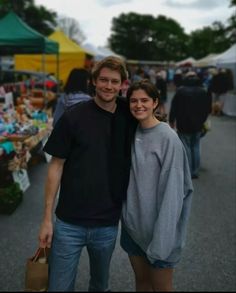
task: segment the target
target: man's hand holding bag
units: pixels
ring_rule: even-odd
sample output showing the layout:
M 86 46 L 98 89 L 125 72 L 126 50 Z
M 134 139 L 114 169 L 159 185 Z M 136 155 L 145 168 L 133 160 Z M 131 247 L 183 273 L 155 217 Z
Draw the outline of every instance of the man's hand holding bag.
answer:
M 48 263 L 49 249 L 47 248 L 40 248 L 36 251 L 35 255 L 27 260 L 26 268 L 25 281 L 25 291 L 39 291 L 44 292 L 42 291 L 47 291 L 48 285 Z

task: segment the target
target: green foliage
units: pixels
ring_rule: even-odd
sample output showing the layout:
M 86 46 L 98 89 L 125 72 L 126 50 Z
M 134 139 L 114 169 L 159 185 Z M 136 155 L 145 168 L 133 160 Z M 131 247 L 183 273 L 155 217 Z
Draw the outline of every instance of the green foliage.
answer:
M 47 10 L 44 6 L 35 6 L 34 1 L 35 0 L 0 0 L 0 17 L 4 16 L 6 14 L 10 11 L 12 10 L 13 11 L 26 22 L 29 26 L 33 28 L 37 31 L 41 33 L 46 36 L 53 32 L 56 25 L 56 19 L 57 15 L 56 12 L 51 11 Z
M 55 12 L 51 12 L 47 10 L 44 6 L 37 7 L 33 6 L 31 6 L 27 9 L 26 14 L 26 21 L 27 19 L 29 25 L 39 32 L 46 36 L 50 34 L 54 31 L 54 27 L 56 26 L 56 18 L 57 14 Z
M 19 14 L 20 17 L 24 16 L 24 10 L 31 5 L 33 5 L 34 1 L 35 0 L 0 0 L 0 15 L 1 17 L 8 13 L 11 10 Z
M 12 183 L 12 184 L 5 188 L 0 188 L 0 205 L 5 204 L 11 204 L 18 200 L 22 198 L 23 194 L 23 193 L 20 188 L 18 183 Z
M 112 32 L 108 41 L 112 50 L 119 54 L 123 55 L 129 59 L 164 61 L 178 61 L 189 56 L 191 56 L 197 59 L 205 56 L 210 53 L 220 53 L 226 49 L 232 44 L 236 42 L 236 13 L 234 8 L 234 12 L 225 26 L 220 22 L 215 22 L 210 26 L 194 31 L 190 34 L 185 34 L 184 30 L 177 21 L 162 15 L 155 17 L 151 15 L 143 15 L 135 13 L 123 13 L 113 19 L 112 24 Z M 0 0 L 0 18 L 11 10 L 15 11 L 26 23 L 37 31 L 46 36 L 53 32 L 56 26 L 57 12 L 47 10 L 44 6 L 35 6 L 34 0 Z M 236 7 L 236 0 L 230 0 L 229 7 Z
M 230 47 L 230 45 L 236 42 L 236 12 L 229 18 L 227 26 L 218 21 L 214 22 L 211 26 L 206 27 L 194 31 L 188 35 L 186 35 L 182 27 L 174 20 L 161 15 L 155 18 L 151 15 L 142 15 L 134 13 L 123 14 L 123 13 L 112 20 L 112 32 L 108 41 L 112 50 L 119 54 L 123 55 L 129 59 L 144 60 L 167 61 L 178 61 L 190 56 L 199 59 L 211 53 L 220 53 Z M 235 0 L 231 0 L 231 7 L 236 5 Z
M 126 56 L 127 58 L 138 59 L 140 55 L 140 51 L 143 52 L 144 56 L 149 56 L 150 54 L 151 47 L 147 39 L 152 37 L 152 29 L 153 17 L 150 15 L 144 15 L 142 16 L 135 13 L 131 13 L 127 14 L 122 13 L 118 18 L 113 18 L 112 30 L 113 32 L 110 38 L 110 42 L 111 48 L 115 50 L 119 54 Z
M 236 0 L 231 0 L 231 6 L 236 6 Z
M 188 49 L 188 54 L 190 54 L 197 59 L 201 58 L 211 53 L 220 53 L 227 49 L 230 45 L 230 41 L 226 38 L 226 31 L 224 26 L 219 22 L 215 22 L 211 27 L 209 26 L 195 31 L 190 34 L 190 39 Z
M 183 49 L 185 46 L 185 41 L 188 39 L 183 30 L 177 22 L 164 16 L 159 16 L 156 18 L 151 15 L 141 15 L 134 13 L 130 13 L 126 14 L 122 13 L 119 17 L 113 18 L 112 27 L 112 33 L 109 39 L 109 43 L 112 49 L 117 53 L 126 56 L 127 58 L 143 60 L 164 60 L 172 59 L 177 56 L 181 59 Z
M 0 213 L 3 214 L 9 214 L 13 213 L 13 212 L 21 202 L 23 198 L 23 193 L 20 188 L 18 183 L 14 183 L 5 188 L 0 188 Z

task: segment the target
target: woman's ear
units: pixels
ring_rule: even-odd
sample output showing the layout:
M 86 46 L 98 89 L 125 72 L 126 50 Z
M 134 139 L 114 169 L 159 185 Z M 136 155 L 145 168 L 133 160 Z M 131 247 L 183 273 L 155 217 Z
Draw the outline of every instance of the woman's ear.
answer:
M 153 104 L 153 109 L 156 110 L 156 108 L 157 108 L 159 104 L 159 100 L 157 99 L 156 99 Z

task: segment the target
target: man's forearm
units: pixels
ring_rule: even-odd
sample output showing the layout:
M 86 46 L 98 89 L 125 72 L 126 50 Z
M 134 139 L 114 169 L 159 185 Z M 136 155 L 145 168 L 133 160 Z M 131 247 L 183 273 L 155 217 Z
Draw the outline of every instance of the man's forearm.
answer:
M 60 184 L 63 168 L 64 160 L 63 160 L 56 158 L 52 158 L 52 160 L 50 163 L 48 170 L 48 174 L 45 189 L 45 202 L 44 217 L 44 221 L 51 221 L 56 197 Z

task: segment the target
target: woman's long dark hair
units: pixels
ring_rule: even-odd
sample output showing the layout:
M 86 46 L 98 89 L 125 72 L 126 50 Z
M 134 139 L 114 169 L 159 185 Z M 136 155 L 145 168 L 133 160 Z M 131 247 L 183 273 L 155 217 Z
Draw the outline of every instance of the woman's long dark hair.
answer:
M 74 68 L 70 73 L 64 88 L 64 91 L 66 94 L 78 92 L 88 93 L 88 82 L 90 78 L 89 72 L 85 69 L 81 68 Z

